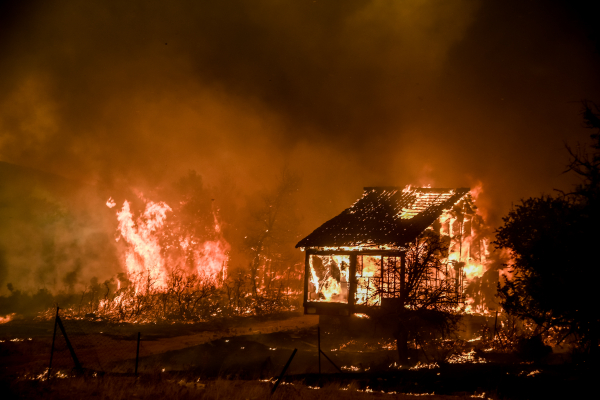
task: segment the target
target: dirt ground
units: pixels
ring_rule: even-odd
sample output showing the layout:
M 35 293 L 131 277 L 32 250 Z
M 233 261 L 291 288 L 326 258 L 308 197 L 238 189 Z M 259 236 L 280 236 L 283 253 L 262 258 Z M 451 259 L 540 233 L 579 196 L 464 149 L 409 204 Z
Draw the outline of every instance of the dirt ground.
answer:
M 188 398 L 173 393 L 188 393 L 190 397 L 212 398 L 207 390 L 195 390 L 200 383 L 206 388 L 220 381 L 238 382 L 264 394 L 271 387 L 295 349 L 296 353 L 284 377 L 282 388 L 290 393 L 287 398 L 316 398 L 317 388 L 322 388 L 322 394 L 350 390 L 362 396 L 389 393 L 434 396 L 439 399 L 480 397 L 498 399 L 554 398 L 558 395 L 570 398 L 591 386 L 593 370 L 585 366 L 566 363 L 558 364 L 524 362 L 514 358 L 500 359 L 489 353 L 477 363 L 433 364 L 425 352 L 414 351 L 411 369 L 398 367 L 394 341 L 385 333 L 374 330 L 359 335 L 335 323 L 321 327 L 321 346 L 325 354 L 319 358 L 317 347 L 318 317 L 293 314 L 283 314 L 266 318 L 251 317 L 191 325 L 181 324 L 134 325 L 130 324 L 112 324 L 94 320 L 64 321 L 64 325 L 76 355 L 84 370 L 83 374 L 74 374 L 72 357 L 60 332 L 57 336 L 51 371 L 66 378 L 48 382 L 35 378 L 41 376 L 49 366 L 53 329 L 53 321 L 16 320 L 0 325 L 0 384 L 4 393 L 11 393 L 17 398 L 121 397 L 120 393 L 106 394 L 102 388 L 106 386 L 138 398 L 150 397 L 151 393 L 141 389 L 139 382 L 161 382 L 154 392 L 171 388 L 173 398 Z M 134 376 L 138 331 L 141 337 L 139 353 L 138 378 Z M 219 383 L 222 391 L 230 390 L 226 383 Z M 256 389 L 253 382 L 262 384 L 262 389 Z M 125 385 L 131 378 L 135 384 Z M 98 384 L 100 378 L 107 384 Z M 215 394 L 216 398 L 228 398 Z

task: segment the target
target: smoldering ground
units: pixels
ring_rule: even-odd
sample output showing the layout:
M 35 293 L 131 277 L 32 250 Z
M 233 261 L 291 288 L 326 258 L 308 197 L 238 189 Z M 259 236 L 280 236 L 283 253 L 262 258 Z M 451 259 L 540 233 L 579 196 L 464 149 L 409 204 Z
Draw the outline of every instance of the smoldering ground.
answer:
M 143 191 L 167 186 L 191 169 L 198 171 L 208 185 L 228 187 L 243 211 L 247 200 L 272 187 L 283 165 L 301 174 L 304 183 L 297 197 L 302 216 L 298 229 L 305 234 L 359 198 L 363 185 L 431 184 L 444 187 L 484 185 L 479 201 L 494 224 L 518 198 L 569 187 L 570 177 L 561 174 L 567 159 L 562 143 L 587 139 L 581 126 L 580 99 L 600 99 L 598 27 L 589 17 L 597 8 L 584 2 L 452 1 L 347 1 L 343 3 L 315 1 L 280 2 L 271 0 L 247 2 L 234 0 L 225 2 L 134 2 L 102 1 L 48 3 L 7 1 L 2 6 L 0 29 L 0 161 L 67 177 L 111 193 L 133 187 Z M 2 243 L 8 265 L 14 260 L 14 242 L 27 242 L 29 233 L 12 230 L 11 241 Z

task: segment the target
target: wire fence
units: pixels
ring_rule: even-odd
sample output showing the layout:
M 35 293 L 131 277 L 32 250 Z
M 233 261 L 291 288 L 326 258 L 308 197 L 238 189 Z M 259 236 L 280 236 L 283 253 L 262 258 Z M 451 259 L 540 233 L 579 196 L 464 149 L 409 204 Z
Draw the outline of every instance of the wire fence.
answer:
M 146 363 L 140 363 L 140 360 L 149 357 L 152 353 L 144 341 L 140 332 L 132 332 L 131 328 L 127 326 L 116 324 L 107 325 L 84 319 L 62 319 L 58 311 L 54 323 L 54 335 L 52 345 L 49 351 L 49 360 L 48 368 L 51 375 L 67 371 L 79 370 L 91 372 L 131 374 L 147 372 L 155 367 Z
M 395 358 L 396 347 L 393 341 L 356 339 L 339 332 L 341 326 L 336 326 L 338 333 L 332 334 L 331 329 L 317 326 L 294 333 L 290 330 L 286 333 L 275 330 L 269 335 L 263 335 L 252 328 L 246 328 L 235 331 L 220 327 L 211 330 L 172 325 L 146 327 L 135 324 L 116 324 L 90 319 L 61 318 L 61 310 L 57 310 L 54 321 L 52 341 L 42 348 L 37 368 L 47 370 L 40 376 L 59 377 L 78 372 L 97 374 L 114 374 L 131 376 L 145 374 L 190 372 L 199 377 L 244 377 L 248 379 L 270 379 L 278 375 L 288 359 L 293 348 L 300 349 L 289 369 L 290 374 L 307 374 L 363 372 L 389 369 Z M 508 346 L 515 340 L 506 336 L 510 333 L 502 317 L 495 321 L 489 318 L 478 323 L 480 327 L 482 322 L 493 323 L 478 331 L 480 336 L 474 340 L 435 340 L 428 344 L 416 340 L 412 346 L 413 356 L 427 363 L 456 358 L 459 362 L 468 361 L 475 357 L 473 352 L 475 348 L 498 351 L 509 351 Z M 369 325 L 369 320 L 363 320 L 361 331 Z M 515 331 L 519 327 L 514 323 L 509 327 Z M 152 329 L 147 334 L 143 329 Z
M 86 319 L 73 319 L 61 318 L 61 310 L 57 310 L 54 321 L 52 342 L 41 357 L 50 360 L 37 366 L 44 366 L 46 372 L 39 376 L 48 378 L 66 376 L 76 372 L 127 375 L 150 374 L 163 372 L 184 371 L 207 377 L 236 376 L 244 376 L 262 379 L 269 379 L 277 375 L 290 356 L 290 350 L 285 345 L 278 349 L 259 342 L 260 333 L 252 329 L 233 332 L 233 336 L 219 336 L 209 331 L 199 331 L 200 339 L 192 343 L 188 342 L 190 335 L 185 332 L 177 332 L 178 326 L 167 326 L 163 335 L 155 333 L 146 335 L 142 332 L 135 332 L 133 324 L 112 324 Z M 330 368 L 325 368 L 324 372 L 342 372 L 331 353 L 327 355 L 321 348 L 321 342 L 316 336 L 309 340 L 315 344 L 300 340 L 299 344 L 306 349 L 300 352 L 290 371 L 294 373 L 321 373 L 321 356 L 328 361 Z M 277 341 L 276 337 L 268 339 Z

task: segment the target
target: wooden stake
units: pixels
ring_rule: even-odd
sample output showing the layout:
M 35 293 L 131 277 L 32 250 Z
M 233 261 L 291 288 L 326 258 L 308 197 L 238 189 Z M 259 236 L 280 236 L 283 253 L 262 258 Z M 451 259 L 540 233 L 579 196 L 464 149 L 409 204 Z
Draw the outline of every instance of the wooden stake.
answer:
M 318 326 L 318 366 L 319 376 L 321 373 L 321 355 L 320 336 L 320 326 Z
M 138 332 L 137 339 L 137 348 L 136 352 L 135 371 L 135 375 L 137 378 L 138 374 L 138 368 L 139 356 L 140 342 L 141 332 Z
M 284 367 L 281 373 L 272 390 L 271 393 L 272 394 L 275 392 L 280 383 L 280 382 L 288 368 L 292 361 L 297 351 L 295 348 L 292 354 Z
M 70 340 L 69 340 L 65 329 L 60 318 L 57 313 L 57 315 L 56 320 L 61 331 L 65 339 L 68 348 L 75 365 L 76 369 L 80 370 L 81 372 L 82 368 L 82 367 L 75 353 L 74 349 L 71 344 Z
M 51 369 L 52 365 L 53 357 L 55 342 L 57 327 L 59 308 L 57 304 L 57 306 L 55 319 L 53 337 L 51 350 L 49 366 L 48 371 L 48 381 L 50 378 Z

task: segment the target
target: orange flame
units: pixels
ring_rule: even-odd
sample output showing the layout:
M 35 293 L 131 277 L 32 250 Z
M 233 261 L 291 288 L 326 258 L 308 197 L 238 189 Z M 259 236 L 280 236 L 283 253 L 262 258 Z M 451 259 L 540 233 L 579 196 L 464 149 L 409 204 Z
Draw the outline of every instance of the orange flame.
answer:
M 117 212 L 118 226 L 121 236 L 129 245 L 125 259 L 128 276 L 134 282 L 137 291 L 144 280 L 155 281 L 156 286 L 162 289 L 166 288 L 166 282 L 167 273 L 159 244 L 155 232 L 163 226 L 168 211 L 173 211 L 165 202 L 156 203 L 149 201 L 146 205 L 144 213 L 134 222 L 134 217 L 130 209 L 130 203 L 126 200 L 121 211 Z
M 220 228 L 216 215 L 214 215 L 215 230 L 217 239 L 209 241 L 199 241 L 190 235 L 181 236 L 175 246 L 182 250 L 177 257 L 166 257 L 165 250 L 173 246 L 162 247 L 159 241 L 159 235 L 164 228 L 168 213 L 172 211 L 171 207 L 163 202 L 146 201 L 144 212 L 136 218 L 132 212 L 130 202 L 124 201 L 122 209 L 117 212 L 118 228 L 120 235 L 117 240 L 121 238 L 128 244 L 125 256 L 125 264 L 128 277 L 134 284 L 136 292 L 151 285 L 160 290 L 167 289 L 169 273 L 176 267 L 183 265 L 188 265 L 183 258 L 182 253 L 192 254 L 193 272 L 203 278 L 213 280 L 217 283 L 226 278 L 226 269 L 230 247 L 223 237 Z M 106 205 L 110 208 L 114 207 L 114 200 L 110 199 Z

